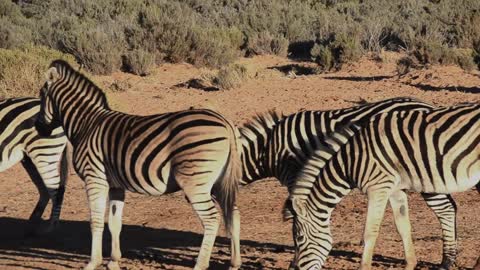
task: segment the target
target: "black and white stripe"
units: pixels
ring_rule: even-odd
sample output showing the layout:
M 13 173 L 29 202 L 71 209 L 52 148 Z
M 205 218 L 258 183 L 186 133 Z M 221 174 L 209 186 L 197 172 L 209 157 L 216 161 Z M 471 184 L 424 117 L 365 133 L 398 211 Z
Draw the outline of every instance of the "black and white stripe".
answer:
M 242 184 L 247 184 L 268 177 L 275 177 L 290 190 L 295 183 L 294 179 L 315 150 L 326 151 L 327 156 L 333 152 L 332 146 L 338 143 L 332 135 L 339 128 L 364 121 L 378 114 L 394 111 L 429 110 L 433 108 L 432 106 L 412 98 L 404 98 L 400 97 L 343 109 L 327 111 L 304 111 L 287 116 L 283 116 L 273 111 L 256 116 L 241 127 L 242 143 L 243 178 Z M 443 265 L 449 265 L 455 262 L 457 252 L 455 220 L 456 214 L 456 204 L 449 195 L 441 194 L 422 194 L 429 207 L 434 211 L 440 221 L 443 234 Z M 289 208 L 285 208 L 284 217 L 290 218 Z
M 337 203 L 355 186 L 368 195 L 368 209 L 364 240 L 365 245 L 361 269 L 370 269 L 374 246 L 387 202 L 393 202 L 401 206 L 401 202 L 406 199 L 403 190 L 410 190 L 418 192 L 444 194 L 465 191 L 477 185 L 480 179 L 480 105 L 460 105 L 458 106 L 435 109 L 430 111 L 396 111 L 376 116 L 358 131 L 348 128 L 336 133 L 335 137 L 346 144 L 338 144 L 338 151 L 329 157 L 323 152 L 314 153 L 300 174 L 291 195 L 293 208 L 295 212 L 294 230 L 297 250 L 296 265 L 301 269 L 320 269 L 324 262 L 331 248 L 332 240 L 329 227 L 331 213 Z M 407 269 L 414 269 L 416 260 L 409 260 L 407 253 Z M 408 217 L 408 208 L 399 208 L 399 215 Z M 446 269 L 452 265 L 442 265 L 441 268 Z M 436 200 L 430 200 L 433 205 Z
M 194 269 L 207 269 L 212 249 L 220 222 L 220 215 L 214 204 L 215 199 L 222 209 L 227 228 L 232 236 L 232 253 L 231 270 L 240 267 L 239 233 L 239 214 L 235 207 L 235 199 L 241 174 L 240 155 L 237 150 L 238 134 L 235 127 L 219 114 L 209 110 L 192 110 L 145 116 L 131 115 L 112 110 L 108 106 L 105 94 L 87 78 L 75 70 L 65 62 L 57 60 L 52 63 L 47 75 L 47 80 L 41 94 L 42 105 L 37 124 L 39 130 L 48 134 L 53 127 L 62 126 L 73 147 L 73 163 L 76 171 L 85 182 L 91 214 L 92 246 L 91 262 L 84 269 L 94 269 L 102 263 L 102 236 L 107 195 L 110 199 L 109 216 L 109 226 L 112 237 L 112 257 L 108 265 L 109 269 L 119 269 L 119 261 L 121 257 L 119 238 L 125 190 L 150 195 L 160 195 L 182 190 L 198 215 L 205 230 L 202 246 Z
M 67 170 L 68 166 L 66 159 L 67 155 L 64 152 L 67 140 L 61 128 L 55 129 L 50 137 L 40 137 L 34 126 L 35 120 L 40 109 L 40 101 L 36 98 L 13 98 L 0 101 L 0 171 L 4 171 L 21 161 L 21 163 L 38 189 L 40 197 L 29 219 L 31 226 L 30 231 L 37 233 L 43 233 L 52 231 L 59 221 L 65 188 L 66 181 L 68 174 Z M 44 228 L 38 227 L 43 213 L 50 199 L 52 202 L 52 208 L 48 227 Z

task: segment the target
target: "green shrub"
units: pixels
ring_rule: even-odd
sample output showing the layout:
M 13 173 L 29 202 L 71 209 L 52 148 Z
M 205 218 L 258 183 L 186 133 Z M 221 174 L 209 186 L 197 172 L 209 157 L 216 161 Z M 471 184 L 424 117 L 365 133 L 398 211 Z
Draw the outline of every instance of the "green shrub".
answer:
M 475 55 L 474 50 L 450 48 L 445 45 L 438 43 L 425 43 L 421 44 L 413 51 L 411 53 L 416 59 L 420 64 L 425 65 L 435 64 L 448 65 L 457 65 L 464 69 L 468 71 L 472 70 L 475 67 L 474 56 Z
M 252 36 L 248 42 L 248 48 L 251 53 L 258 55 L 273 54 L 273 55 L 286 56 L 288 51 L 288 47 L 289 43 L 287 39 L 281 36 L 275 36 L 266 31 L 258 33 Z
M 473 44 L 473 57 L 474 61 L 477 65 L 477 66 L 480 70 L 480 37 L 479 39 L 474 41 Z
M 125 53 L 126 45 L 124 41 L 123 33 L 112 23 L 112 24 L 100 27 L 91 28 L 87 25 L 81 26 L 76 29 L 79 31 L 71 35 L 65 32 L 65 38 L 60 40 L 63 50 L 75 56 L 78 62 L 82 64 L 91 72 L 95 74 L 108 74 L 121 68 L 122 64 L 122 55 Z
M 467 49 L 454 49 L 455 58 L 455 62 L 452 64 L 456 64 L 458 65 L 463 69 L 467 71 L 471 71 L 471 70 L 475 69 L 474 53 L 473 50 Z
M 0 17 L 0 48 L 8 48 L 6 49 L 21 48 L 26 45 L 31 44 L 32 40 L 32 34 L 30 30 L 24 27 L 17 25 L 13 24 L 11 21 L 4 17 Z
M 454 62 L 468 67 L 468 56 L 449 52 L 452 48 L 473 49 L 473 43 L 480 39 L 480 0 L 413 0 L 395 1 L 373 0 L 366 1 L 350 0 L 283 0 L 279 1 L 263 0 L 250 1 L 242 0 L 217 1 L 213 0 L 129 0 L 107 1 L 90 0 L 74 1 L 57 0 L 41 1 L 20 1 L 0 0 L 0 48 L 21 48 L 30 44 L 45 46 L 72 54 L 93 73 L 105 74 L 120 68 L 123 59 L 131 58 L 134 52 L 142 51 L 153 55 L 157 64 L 165 60 L 173 62 L 185 61 L 198 65 L 217 67 L 230 65 L 236 57 L 245 53 L 286 55 L 290 46 L 290 57 L 303 56 L 316 44 L 324 46 L 322 59 L 311 55 L 326 67 L 330 53 L 333 60 L 332 68 L 337 68 L 346 62 L 353 61 L 366 52 L 378 53 L 381 49 L 414 51 L 423 62 Z
M 125 57 L 124 66 L 126 70 L 132 73 L 137 75 L 144 76 L 149 75 L 151 70 L 154 66 L 156 62 L 155 59 L 155 54 L 149 52 L 141 49 L 137 49 L 128 52 Z
M 340 35 L 333 38 L 324 45 L 318 43 L 314 45 L 310 52 L 312 59 L 319 64 L 323 71 L 328 71 L 332 69 L 340 69 L 344 63 L 357 61 L 361 57 L 363 53 L 360 45 L 358 41 L 353 37 L 348 37 L 345 35 Z
M 189 57 L 187 59 L 190 63 L 201 66 L 206 66 L 218 68 L 231 64 L 239 55 L 239 49 L 243 41 L 243 37 L 240 31 L 236 28 L 224 29 L 206 28 L 208 29 L 195 28 L 194 29 Z
M 45 81 L 45 74 L 51 62 L 56 59 L 63 59 L 73 64 L 75 62 L 73 57 L 54 50 L 49 49 L 45 47 L 39 47 L 27 46 L 26 48 L 10 50 L 6 49 L 0 49 L 0 91 L 2 98 L 24 96 L 38 96 L 40 88 Z
M 234 88 L 240 86 L 243 81 L 247 78 L 247 69 L 243 66 L 238 64 L 234 64 L 223 68 L 219 70 L 217 75 L 213 77 L 212 82 L 213 84 L 221 89 L 229 89 Z
M 334 67 L 335 63 L 331 50 L 329 47 L 323 45 L 315 44 L 311 50 L 310 54 L 311 54 L 313 60 L 320 66 L 323 71 L 328 71 L 332 69 Z
M 416 63 L 414 59 L 412 57 L 406 56 L 399 59 L 398 59 L 396 68 L 397 70 L 397 74 L 401 76 L 402 76 L 410 72 L 411 69 L 416 67 Z
M 335 41 L 331 44 L 332 52 L 339 67 L 343 64 L 356 61 L 362 56 L 362 48 L 358 39 L 355 36 L 341 35 L 336 37 Z

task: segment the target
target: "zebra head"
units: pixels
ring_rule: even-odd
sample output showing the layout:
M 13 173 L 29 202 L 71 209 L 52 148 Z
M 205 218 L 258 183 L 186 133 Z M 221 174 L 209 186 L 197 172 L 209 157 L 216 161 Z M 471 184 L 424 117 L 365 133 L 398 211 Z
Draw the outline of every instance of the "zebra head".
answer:
M 61 123 L 59 119 L 52 101 L 52 89 L 56 82 L 60 79 L 60 75 L 56 67 L 52 66 L 46 73 L 47 80 L 43 86 L 40 91 L 40 98 L 41 102 L 40 111 L 35 122 L 35 126 L 39 134 L 43 136 L 50 136 L 55 128 L 60 127 Z
M 322 219 L 322 213 L 319 213 L 312 209 L 306 199 L 291 197 L 291 208 L 293 211 L 293 229 L 295 249 L 295 256 L 294 260 L 291 264 L 290 269 L 307 270 L 320 270 L 322 267 L 332 247 L 332 237 L 330 232 L 329 219 L 330 218 Z

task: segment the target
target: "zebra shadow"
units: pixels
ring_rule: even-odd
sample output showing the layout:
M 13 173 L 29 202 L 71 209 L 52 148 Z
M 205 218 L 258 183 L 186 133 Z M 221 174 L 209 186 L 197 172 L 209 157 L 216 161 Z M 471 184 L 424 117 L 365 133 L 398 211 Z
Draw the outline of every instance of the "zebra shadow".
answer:
M 84 265 L 89 259 L 91 239 L 89 222 L 84 221 L 61 221 L 60 227 L 52 234 L 34 237 L 25 237 L 28 224 L 26 220 L 6 217 L 0 217 L 0 269 L 6 269 L 15 268 L 44 270 L 49 269 L 74 269 Z M 153 265 L 162 269 L 193 268 L 203 235 L 198 233 L 161 228 L 152 228 L 139 225 L 123 225 L 121 236 L 122 257 L 129 260 L 122 261 L 122 265 L 126 264 L 128 270 L 133 263 L 136 270 L 139 265 Z M 282 268 L 275 267 L 275 258 L 266 258 L 265 254 L 276 253 L 282 253 L 290 258 L 294 248 L 284 245 L 269 243 L 264 243 L 248 240 L 242 240 L 241 244 L 242 261 L 243 259 L 242 269 L 267 269 L 278 270 Z M 230 242 L 229 238 L 218 236 L 210 263 L 210 269 L 227 269 L 229 265 L 230 251 L 229 252 Z M 110 255 L 110 235 L 106 226 L 104 231 L 103 244 L 103 255 L 107 260 Z
M 89 223 L 85 221 L 62 221 L 60 228 L 53 234 L 35 237 L 25 237 L 24 233 L 28 226 L 27 220 L 5 217 L 0 217 L 0 269 L 9 269 L 13 268 L 46 270 L 55 269 L 76 269 L 88 262 L 91 242 L 89 227 Z M 126 264 L 127 269 L 151 269 L 139 267 L 139 265 L 153 265 L 161 269 L 187 269 L 194 266 L 203 235 L 198 233 L 161 228 L 152 228 L 139 225 L 124 225 L 121 234 L 122 255 L 128 262 L 123 261 L 122 265 Z M 243 263 L 242 268 L 247 270 L 260 269 L 280 270 L 287 267 L 278 267 L 277 259 L 281 258 L 285 261 L 290 261 L 293 256 L 293 247 L 274 243 L 267 243 L 248 240 L 241 240 L 241 250 Z M 348 270 L 347 265 L 353 265 L 353 269 L 357 269 L 361 260 L 361 254 L 347 249 L 351 243 L 336 243 L 330 254 L 324 269 L 338 269 L 339 265 L 344 265 L 341 269 Z M 218 236 L 210 263 L 210 269 L 228 269 L 230 255 L 229 248 L 231 242 L 227 237 Z M 375 255 L 373 259 L 373 266 L 383 269 L 401 268 L 405 265 L 402 256 L 397 258 L 379 255 Z M 110 234 L 105 228 L 103 242 L 103 254 L 106 259 L 110 257 Z M 437 269 L 438 265 L 430 262 L 420 261 L 415 269 Z
M 338 265 L 346 262 L 350 262 L 355 267 L 350 267 L 342 266 L 342 270 L 350 270 L 358 269 L 361 263 L 362 254 L 349 250 L 353 243 L 345 242 L 336 242 L 327 260 L 326 267 L 323 268 L 329 270 L 339 269 Z M 373 256 L 372 267 L 380 269 L 402 269 L 405 267 L 406 263 L 404 259 L 401 254 L 403 254 L 401 251 L 399 257 L 395 257 L 380 255 L 377 254 Z M 439 263 L 441 262 L 436 263 L 425 261 L 419 261 L 414 269 L 423 270 L 429 269 L 431 270 L 435 270 L 439 269 Z M 336 267 L 331 268 L 327 265 L 333 260 L 331 259 L 336 260 Z M 460 270 L 470 270 L 473 268 L 463 267 L 458 266 L 453 269 Z M 398 240 L 397 242 L 401 244 Z

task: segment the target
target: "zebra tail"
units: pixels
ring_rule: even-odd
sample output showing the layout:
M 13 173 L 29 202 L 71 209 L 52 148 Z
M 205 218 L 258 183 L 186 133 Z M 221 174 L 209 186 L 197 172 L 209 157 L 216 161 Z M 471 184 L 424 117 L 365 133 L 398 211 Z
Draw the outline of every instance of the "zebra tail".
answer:
M 241 149 L 240 142 L 240 134 L 238 130 L 234 125 L 227 121 L 229 126 L 230 134 L 230 150 L 226 166 L 223 174 L 219 180 L 217 191 L 215 195 L 222 210 L 225 227 L 229 235 L 231 231 L 233 223 L 233 216 L 239 184 L 242 177 L 242 167 L 239 150 Z

